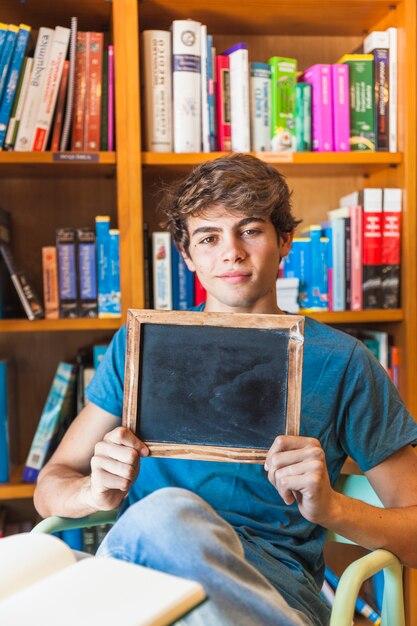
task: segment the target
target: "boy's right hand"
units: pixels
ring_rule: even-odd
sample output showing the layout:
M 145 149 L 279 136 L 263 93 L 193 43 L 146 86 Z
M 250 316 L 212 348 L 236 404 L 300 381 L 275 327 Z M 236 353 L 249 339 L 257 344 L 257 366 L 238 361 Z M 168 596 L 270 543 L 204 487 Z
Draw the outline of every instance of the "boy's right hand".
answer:
M 148 456 L 149 450 L 144 442 L 138 439 L 132 431 L 124 427 L 118 427 L 105 435 L 103 439 L 95 445 L 94 455 L 91 460 L 91 496 L 94 503 L 100 510 L 111 510 L 118 507 L 126 496 L 130 488 L 137 478 L 139 471 L 140 458 Z

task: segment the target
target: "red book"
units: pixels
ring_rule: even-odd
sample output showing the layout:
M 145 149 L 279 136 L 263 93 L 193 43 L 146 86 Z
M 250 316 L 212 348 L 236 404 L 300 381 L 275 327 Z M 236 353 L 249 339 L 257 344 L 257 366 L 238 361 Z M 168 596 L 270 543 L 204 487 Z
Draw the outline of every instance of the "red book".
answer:
M 75 72 L 74 99 L 72 125 L 72 143 L 71 150 L 81 152 L 84 150 L 84 136 L 85 114 L 86 92 L 86 83 L 87 79 L 86 70 L 86 32 L 77 32 Z
M 69 61 L 64 61 L 64 62 L 62 75 L 59 90 L 56 110 L 54 123 L 51 144 L 51 151 L 55 152 L 59 151 L 60 139 L 62 130 L 63 120 L 65 109 L 65 102 L 67 91 L 69 68 Z
M 196 274 L 195 275 L 195 279 L 194 300 L 194 305 L 197 306 L 201 304 L 206 301 L 206 291 L 204 287 L 202 285 Z
M 363 309 L 377 309 L 381 307 L 381 292 L 382 282 L 381 275 L 382 253 L 382 189 L 365 188 L 360 194 L 361 202 L 363 209 Z
M 218 151 L 231 151 L 231 117 L 230 94 L 230 65 L 229 56 L 219 54 L 216 58 L 216 103 L 217 119 Z
M 382 236 L 382 250 L 381 254 L 382 270 L 382 301 L 381 306 L 386 309 L 399 308 L 400 304 L 400 267 L 401 229 L 402 195 L 402 190 L 395 188 L 383 190 Z
M 103 33 L 97 32 L 87 32 L 86 43 L 86 66 L 87 76 L 85 118 L 84 133 L 84 148 L 88 151 L 98 151 L 100 147 L 101 115 L 102 72 L 103 46 Z

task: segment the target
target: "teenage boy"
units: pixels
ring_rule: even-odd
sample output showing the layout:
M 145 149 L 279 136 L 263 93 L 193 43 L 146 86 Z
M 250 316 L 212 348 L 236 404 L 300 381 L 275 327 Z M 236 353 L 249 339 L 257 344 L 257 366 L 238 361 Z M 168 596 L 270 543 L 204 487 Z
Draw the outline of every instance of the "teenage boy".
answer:
M 417 525 L 417 459 L 411 444 L 417 441 L 417 427 L 383 369 L 359 341 L 306 317 L 300 437 L 278 436 L 268 453 L 265 466 L 246 464 L 147 458 L 148 448 L 121 424 L 126 331 L 123 327 L 115 336 L 87 393 L 89 404 L 74 421 L 55 454 L 41 472 L 35 494 L 35 503 L 42 516 L 54 514 L 76 517 L 120 506 L 127 509 L 103 542 L 100 554 L 114 556 L 201 581 L 210 600 L 184 618 L 190 624 L 219 625 L 326 624 L 329 611 L 318 595 L 323 579 L 322 545 L 327 527 L 370 549 L 387 548 L 410 566 L 417 566 L 417 542 L 409 539 Z M 288 254 L 297 222 L 291 214 L 291 195 L 283 177 L 273 168 L 248 155 L 232 155 L 199 165 L 181 184 L 165 208 L 165 222 L 191 271 L 196 271 L 208 295 L 201 311 L 282 314 L 277 305 L 275 283 L 280 259 Z M 387 508 L 380 510 L 334 492 L 333 487 L 347 454 L 357 461 Z

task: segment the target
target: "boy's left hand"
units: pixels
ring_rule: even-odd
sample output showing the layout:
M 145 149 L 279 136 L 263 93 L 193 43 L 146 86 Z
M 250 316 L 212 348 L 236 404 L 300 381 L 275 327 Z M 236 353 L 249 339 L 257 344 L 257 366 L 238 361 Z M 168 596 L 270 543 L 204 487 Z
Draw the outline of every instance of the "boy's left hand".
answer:
M 336 513 L 338 498 L 338 494 L 332 489 L 327 469 L 325 455 L 320 443 L 317 439 L 298 436 L 277 436 L 266 456 L 265 469 L 268 473 L 268 479 L 275 487 L 286 504 L 291 505 L 295 500 L 303 517 L 310 521 L 328 527 L 328 523 Z

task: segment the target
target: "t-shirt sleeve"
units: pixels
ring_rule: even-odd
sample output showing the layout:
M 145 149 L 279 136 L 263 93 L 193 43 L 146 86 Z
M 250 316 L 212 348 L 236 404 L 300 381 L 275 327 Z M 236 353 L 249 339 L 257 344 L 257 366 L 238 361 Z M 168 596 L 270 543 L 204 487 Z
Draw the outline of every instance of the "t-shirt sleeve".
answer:
M 126 341 L 126 328 L 124 325 L 114 336 L 91 382 L 88 386 L 85 393 L 88 400 L 108 412 L 118 417 L 122 418 L 124 374 Z
M 345 376 L 345 404 L 339 434 L 341 444 L 346 453 L 357 462 L 363 472 L 373 468 L 401 448 L 408 444 L 417 445 L 417 424 L 406 408 L 396 388 L 383 368 L 367 348 L 358 342 L 353 351 Z

